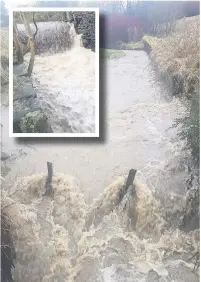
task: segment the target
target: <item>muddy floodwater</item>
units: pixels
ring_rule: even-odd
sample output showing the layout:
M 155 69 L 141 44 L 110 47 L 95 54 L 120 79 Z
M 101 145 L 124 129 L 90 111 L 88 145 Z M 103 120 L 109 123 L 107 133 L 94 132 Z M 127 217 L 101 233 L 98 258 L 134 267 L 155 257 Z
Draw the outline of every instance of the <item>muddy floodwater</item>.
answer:
M 24 238 L 19 237 L 17 243 L 19 248 L 24 250 L 16 266 L 15 274 L 18 279 L 26 278 L 33 281 L 113 282 L 142 281 L 140 282 L 162 281 L 166 282 L 199 281 L 198 275 L 193 271 L 194 265 L 186 260 L 198 249 L 199 231 L 185 233 L 176 228 L 179 212 L 185 192 L 185 182 L 188 175 L 186 161 L 189 156 L 183 149 L 184 145 L 178 138 L 176 129 L 170 129 L 175 119 L 186 114 L 186 109 L 179 98 L 173 98 L 162 83 L 158 81 L 146 53 L 142 51 L 125 51 L 125 57 L 101 63 L 102 82 L 100 93 L 104 98 L 99 110 L 105 113 L 103 119 L 105 131 L 100 140 L 90 139 L 9 139 L 7 127 L 8 110 L 5 103 L 2 109 L 3 120 L 3 150 L 13 156 L 7 164 L 9 171 L 4 177 L 13 198 L 20 205 L 13 205 L 11 213 L 20 214 L 19 222 L 25 222 L 24 229 L 31 227 L 34 232 L 30 239 L 28 235 Z M 118 200 L 119 190 L 124 182 L 124 177 L 131 168 L 137 169 L 136 192 L 137 198 L 130 192 L 131 203 L 127 205 L 126 198 L 120 204 Z M 54 171 L 53 186 L 55 190 L 54 201 L 43 197 L 47 161 L 52 162 Z M 31 240 L 36 248 L 31 248 L 27 241 Z M 57 100 L 53 100 L 57 111 Z M 46 62 L 41 60 L 40 68 Z M 32 267 L 26 267 L 28 261 Z M 76 182 L 70 176 L 76 177 Z M 25 176 L 22 181 L 16 181 Z M 132 217 L 137 214 L 137 219 Z M 63 70 L 58 66 L 60 72 Z
M 163 171 L 165 165 L 169 159 L 173 159 L 170 166 L 175 166 L 180 165 L 174 159 L 175 157 L 180 162 L 180 152 L 182 145 L 177 139 L 175 130 L 167 130 L 172 124 L 175 118 L 185 114 L 185 109 L 180 100 L 171 97 L 168 92 L 161 83 L 157 81 L 153 69 L 145 52 L 141 51 L 127 51 L 125 56 L 117 60 L 108 61 L 101 64 L 101 71 L 104 83 L 101 87 L 100 93 L 101 99 L 100 112 L 104 112 L 103 120 L 105 132 L 101 132 L 103 136 L 100 140 L 86 139 L 33 139 L 12 139 L 8 137 L 8 110 L 6 106 L 2 108 L 2 121 L 6 123 L 3 129 L 3 139 L 4 151 L 10 154 L 15 153 L 18 148 L 28 155 L 22 158 L 18 157 L 11 166 L 11 170 L 7 177 L 11 182 L 14 181 L 16 176 L 27 176 L 33 173 L 42 172 L 46 172 L 46 162 L 49 161 L 53 162 L 55 172 L 62 172 L 76 177 L 81 182 L 85 196 L 90 199 L 96 196 L 117 176 L 128 172 L 129 168 L 134 168 L 138 170 L 138 174 L 150 181 L 158 172 Z M 170 187 L 174 184 L 174 190 L 180 189 L 175 187 L 175 179 L 177 179 L 176 173 L 169 181 L 168 186 Z M 178 186 L 183 185 L 182 179 L 186 174 L 179 176 L 181 182 Z M 151 184 L 156 187 L 158 180 L 158 176 L 155 181 Z M 164 179 L 162 185 L 167 186 L 167 179 Z M 164 172 L 168 178 L 167 167 Z M 24 145 L 31 147 L 27 149 Z M 55 103 L 55 112 L 57 106 Z

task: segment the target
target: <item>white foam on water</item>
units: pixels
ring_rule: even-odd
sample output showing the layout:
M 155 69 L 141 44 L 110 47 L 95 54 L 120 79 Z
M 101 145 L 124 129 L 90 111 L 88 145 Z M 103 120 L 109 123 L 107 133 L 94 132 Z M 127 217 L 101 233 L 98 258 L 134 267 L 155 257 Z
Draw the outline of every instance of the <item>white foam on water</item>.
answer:
M 15 192 L 16 186 L 14 185 L 7 200 L 11 205 L 7 211 L 13 219 L 16 214 L 20 214 L 20 225 L 29 231 L 27 237 L 23 237 L 22 231 L 17 233 L 19 226 L 13 226 L 17 246 L 23 251 L 19 253 L 15 276 L 18 277 L 24 275 L 31 281 L 46 281 L 101 282 L 108 278 L 114 281 L 189 281 L 199 281 L 199 277 L 193 271 L 195 260 L 187 261 L 199 248 L 199 230 L 186 233 L 177 229 L 178 224 L 173 225 L 171 221 L 183 212 L 182 208 L 185 203 L 185 179 L 188 174 L 186 169 L 189 153 L 183 150 L 185 143 L 180 141 L 176 134 L 176 130 L 166 131 L 175 118 L 185 115 L 185 108 L 177 97 L 169 102 L 159 99 L 162 92 L 161 87 L 150 87 L 149 79 L 154 83 L 152 79 L 153 70 L 144 70 L 142 78 L 138 76 L 138 68 L 148 61 L 147 55 L 140 52 L 133 52 L 127 51 L 126 57 L 114 62 L 108 62 L 107 81 L 109 85 L 107 91 L 111 101 L 109 110 L 110 116 L 110 138 L 105 144 L 50 144 L 45 143 L 35 147 L 36 152 L 17 162 L 10 175 L 15 184 L 17 177 L 29 175 L 35 171 L 45 171 L 45 162 L 50 158 L 55 165 L 55 171 L 67 172 L 77 177 L 81 180 L 86 198 L 91 193 L 88 205 L 81 200 L 83 196 L 79 188 L 68 176 L 54 176 L 54 189 L 59 191 L 54 199 L 43 197 L 44 189 L 45 175 L 33 176 L 18 183 L 17 187 L 25 192 Z M 124 175 L 131 167 L 138 168 L 138 176 L 141 180 L 136 187 L 136 197 L 132 196 L 134 190 L 130 189 L 119 203 L 119 192 L 125 180 Z M 103 193 L 102 188 L 120 175 Z M 25 260 L 30 262 L 31 268 L 26 267 Z M 141 87 L 136 88 L 136 80 Z M 124 134 L 124 139 L 118 140 Z M 30 187 L 40 187 L 36 190 Z M 69 200 L 66 195 L 71 195 Z M 79 195 L 77 199 L 73 195 Z
M 105 189 L 103 193 L 90 205 L 86 204 L 77 182 L 74 178 L 61 174 L 55 174 L 52 185 L 54 193 L 53 197 L 44 196 L 45 177 L 44 173 L 20 179 L 10 193 L 3 192 L 3 208 L 11 219 L 11 228 L 17 253 L 16 266 L 14 270 L 15 281 L 29 280 L 31 282 L 41 281 L 45 282 L 56 281 L 82 282 L 129 281 L 148 281 L 149 276 L 156 275 L 164 279 L 159 281 L 170 281 L 170 276 L 173 280 L 175 268 L 185 268 L 190 278 L 182 281 L 198 281 L 198 275 L 191 272 L 194 266 L 192 262 L 184 262 L 199 250 L 199 230 L 185 233 L 178 229 L 173 230 L 168 228 L 161 212 L 161 203 L 155 199 L 148 187 L 136 179 L 120 202 L 118 198 L 121 188 L 125 181 L 123 177 L 119 178 Z
M 51 125 L 53 132 L 60 133 L 74 132 L 75 133 L 95 133 L 95 99 L 96 95 L 95 74 L 95 53 L 90 50 L 82 47 L 82 34 L 77 35 L 73 24 L 70 24 L 70 28 L 65 28 L 65 24 L 60 24 L 55 31 L 53 28 L 54 23 L 50 23 L 50 30 L 40 27 L 41 29 L 40 33 L 36 38 L 36 42 L 38 42 L 39 48 L 43 48 L 45 45 L 47 40 L 52 40 L 51 47 L 45 49 L 45 52 L 35 56 L 34 67 L 32 77 L 33 83 L 37 96 L 40 100 L 44 111 Z M 66 33 L 65 37 L 69 42 L 65 47 L 64 39 L 61 43 L 58 33 L 62 39 L 64 33 Z M 26 55 L 27 61 L 29 60 L 29 55 Z M 46 33 L 48 33 L 48 37 L 44 37 Z M 52 49 L 57 53 L 53 53 Z

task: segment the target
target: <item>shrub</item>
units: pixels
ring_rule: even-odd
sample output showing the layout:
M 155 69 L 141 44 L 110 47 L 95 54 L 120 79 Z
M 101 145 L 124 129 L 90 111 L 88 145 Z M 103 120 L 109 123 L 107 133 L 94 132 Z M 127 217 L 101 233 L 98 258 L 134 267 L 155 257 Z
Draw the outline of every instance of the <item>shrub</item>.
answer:
M 193 157 L 197 164 L 199 164 L 200 150 L 200 102 L 199 91 L 198 89 L 194 96 L 193 94 L 191 100 L 189 114 L 187 117 L 181 118 L 176 120 L 174 125 L 175 127 L 179 125 L 180 123 L 181 127 L 179 131 L 178 134 L 182 140 L 186 139 L 188 148 L 190 148 Z

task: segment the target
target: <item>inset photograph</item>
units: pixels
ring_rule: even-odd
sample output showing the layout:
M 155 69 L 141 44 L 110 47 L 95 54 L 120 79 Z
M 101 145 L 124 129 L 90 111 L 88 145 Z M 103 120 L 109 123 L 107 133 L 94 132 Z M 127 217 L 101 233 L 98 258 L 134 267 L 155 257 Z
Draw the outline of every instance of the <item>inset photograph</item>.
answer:
M 10 64 L 10 86 L 9 90 L 10 114 L 10 137 L 99 137 L 99 9 L 95 8 L 82 8 L 46 9 L 42 8 L 30 9 L 26 8 L 21 10 L 15 9 L 10 12 L 10 44 L 9 48 Z

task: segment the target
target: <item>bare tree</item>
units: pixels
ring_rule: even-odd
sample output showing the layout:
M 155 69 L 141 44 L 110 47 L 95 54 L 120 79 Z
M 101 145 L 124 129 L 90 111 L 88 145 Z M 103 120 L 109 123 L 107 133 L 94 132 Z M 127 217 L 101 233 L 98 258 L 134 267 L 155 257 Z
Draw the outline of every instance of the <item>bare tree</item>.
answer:
M 96 1 L 96 3 L 92 5 L 95 6 L 97 6 L 102 10 L 112 13 L 124 13 L 125 11 L 126 5 L 125 7 L 125 2 L 123 1 Z M 95 1 L 90 2 L 88 3 L 92 3 Z
M 169 2 L 165 1 L 163 2 L 156 2 L 149 6 L 148 8 L 148 12 L 149 32 L 153 35 L 167 35 L 171 33 L 174 29 L 175 25 L 175 20 L 180 17 L 181 9 L 181 3 L 179 2 Z
M 34 34 L 33 34 L 30 26 L 30 22 L 29 21 L 26 13 L 21 12 L 21 16 L 22 16 L 25 27 L 28 33 L 28 42 L 30 49 L 31 55 L 28 68 L 26 76 L 31 76 L 33 69 L 35 57 L 35 51 Z
M 25 16 L 24 13 L 20 12 L 16 17 L 14 16 L 13 25 L 13 41 L 18 63 L 22 63 L 24 60 L 24 55 L 29 52 L 31 51 L 31 58 L 29 66 L 27 75 L 31 75 L 33 68 L 32 63 L 33 65 L 35 54 L 35 50 L 34 41 L 38 31 L 38 28 L 36 22 L 34 18 L 34 12 L 33 15 L 33 22 L 35 27 L 35 31 L 33 35 L 31 30 L 29 21 L 26 14 Z M 19 17 L 20 17 L 25 26 L 26 31 L 27 29 L 28 35 L 28 39 L 25 43 L 22 39 L 19 32 L 16 21 L 16 18 L 19 19 Z M 34 49 L 34 53 L 33 51 Z

